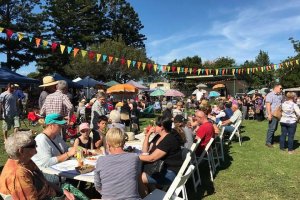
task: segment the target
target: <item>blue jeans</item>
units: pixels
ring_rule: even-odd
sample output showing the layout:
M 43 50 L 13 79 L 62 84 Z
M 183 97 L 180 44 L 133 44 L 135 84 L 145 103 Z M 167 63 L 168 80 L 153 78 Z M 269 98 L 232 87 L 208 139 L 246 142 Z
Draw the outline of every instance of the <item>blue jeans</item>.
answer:
M 281 125 L 281 129 L 280 144 L 280 148 L 282 149 L 286 148 L 285 147 L 286 136 L 288 136 L 288 151 L 292 151 L 293 149 L 293 142 L 296 130 L 297 124 L 298 123 L 290 123 L 292 124 L 286 123 L 280 123 Z
M 269 121 L 269 122 L 267 134 L 266 140 L 266 144 L 273 144 L 274 140 L 273 142 L 274 138 L 274 134 L 277 129 L 278 125 L 278 121 L 280 121 L 276 118 L 274 117 L 273 116 L 271 121 Z
M 147 174 L 146 173 L 147 179 L 149 184 L 162 185 L 160 186 L 170 185 L 172 185 L 171 184 L 175 178 L 176 177 L 176 173 L 171 170 L 165 169 L 160 173 L 156 173 L 151 176 L 150 176 Z
M 224 127 L 224 132 L 229 133 L 230 133 L 230 134 L 234 131 L 235 127 L 229 125 Z

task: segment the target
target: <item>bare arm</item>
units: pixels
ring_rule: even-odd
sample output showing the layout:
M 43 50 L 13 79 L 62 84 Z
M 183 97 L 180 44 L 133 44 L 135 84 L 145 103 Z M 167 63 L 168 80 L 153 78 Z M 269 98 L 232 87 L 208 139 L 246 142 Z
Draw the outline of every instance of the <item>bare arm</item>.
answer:
M 166 152 L 163 151 L 159 149 L 156 149 L 152 154 L 148 155 L 140 155 L 139 157 L 141 161 L 152 162 L 154 162 L 160 159 L 166 155 Z

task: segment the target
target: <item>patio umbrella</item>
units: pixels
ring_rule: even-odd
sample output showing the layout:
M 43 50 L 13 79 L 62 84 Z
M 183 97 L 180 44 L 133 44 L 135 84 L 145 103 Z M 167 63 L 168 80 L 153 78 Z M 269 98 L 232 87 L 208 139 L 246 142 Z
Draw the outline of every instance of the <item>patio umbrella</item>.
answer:
M 208 86 L 205 84 L 199 83 L 201 84 L 199 84 L 195 87 L 200 88 L 206 88 Z
M 135 93 L 137 92 L 137 88 L 132 85 L 128 84 L 119 84 L 115 85 L 107 89 L 107 93 L 127 93 L 125 92 L 130 93 Z
M 173 89 L 169 89 L 171 90 L 167 90 L 164 96 L 179 97 L 184 97 L 185 95 L 177 90 Z
M 199 89 L 201 90 L 197 89 L 195 90 L 194 91 L 192 94 L 197 94 L 198 92 L 203 93 L 207 93 L 207 91 L 203 89 Z
M 149 96 L 163 96 L 165 93 L 165 91 L 161 89 L 157 88 L 159 89 L 157 89 L 149 94 L 151 95 Z
M 213 89 L 225 88 L 225 85 L 223 84 L 217 84 L 213 86 Z
M 212 91 L 210 92 L 208 97 L 219 97 L 220 95 L 221 94 L 215 91 Z

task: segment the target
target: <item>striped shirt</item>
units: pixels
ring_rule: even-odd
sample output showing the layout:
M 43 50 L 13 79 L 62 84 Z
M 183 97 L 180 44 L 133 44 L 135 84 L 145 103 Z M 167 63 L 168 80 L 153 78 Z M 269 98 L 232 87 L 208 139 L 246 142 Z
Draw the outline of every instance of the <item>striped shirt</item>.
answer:
M 70 118 L 73 111 L 73 106 L 69 99 L 67 95 L 63 94 L 60 90 L 55 90 L 57 91 L 53 93 L 48 95 L 41 109 L 41 115 L 45 116 L 46 115 L 53 113 L 61 114 L 64 117 L 68 116 Z
M 299 116 L 300 116 L 300 110 L 297 104 L 291 101 L 285 101 L 282 105 L 282 116 L 280 120 L 281 123 L 286 123 L 291 124 L 296 122 L 298 118 L 296 117 Z
M 107 200 L 124 200 L 122 199 L 130 200 L 136 200 L 140 198 L 138 191 L 138 179 L 141 173 L 141 164 L 138 156 L 134 153 L 124 153 L 120 154 L 116 154 L 99 157 L 96 164 L 96 168 L 94 172 L 94 181 L 96 190 L 101 193 L 102 199 Z

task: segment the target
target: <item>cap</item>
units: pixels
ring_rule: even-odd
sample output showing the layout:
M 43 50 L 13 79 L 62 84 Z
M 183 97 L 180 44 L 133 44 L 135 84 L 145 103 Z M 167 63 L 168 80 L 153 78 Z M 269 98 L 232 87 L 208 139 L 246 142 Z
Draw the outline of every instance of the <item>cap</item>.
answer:
M 85 129 L 90 129 L 89 123 L 83 123 L 79 125 L 79 131 L 81 131 Z
M 52 114 L 48 114 L 45 119 L 45 123 L 46 125 L 51 124 L 57 124 L 62 125 L 66 124 L 66 122 L 63 118 L 62 115 L 55 113 L 50 113 Z
M 182 115 L 176 115 L 174 119 L 174 123 L 180 123 L 184 122 L 185 119 L 184 118 Z

